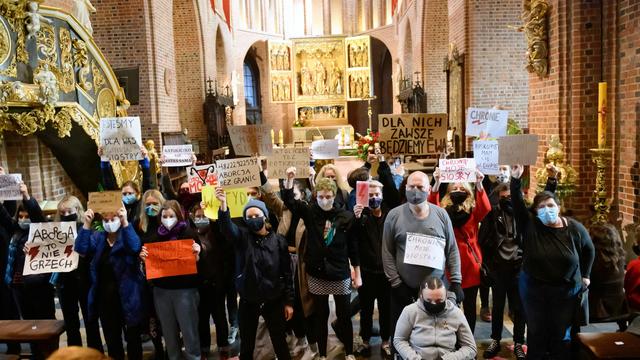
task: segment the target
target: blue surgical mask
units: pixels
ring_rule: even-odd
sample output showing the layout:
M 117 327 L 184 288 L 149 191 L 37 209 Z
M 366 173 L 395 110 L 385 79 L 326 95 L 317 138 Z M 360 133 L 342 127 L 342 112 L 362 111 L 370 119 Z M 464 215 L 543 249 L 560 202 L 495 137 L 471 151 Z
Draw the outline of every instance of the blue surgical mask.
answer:
M 150 216 L 154 217 L 158 215 L 160 211 L 160 206 L 155 204 L 153 204 L 145 207 L 145 211 L 148 216 Z
M 26 219 L 24 220 L 19 220 L 18 222 L 18 226 L 23 230 L 28 230 L 30 226 L 31 222 L 30 219 Z
M 122 200 L 125 205 L 130 205 L 136 202 L 137 198 L 135 194 L 127 194 L 122 196 Z
M 556 206 L 552 207 L 548 207 L 538 208 L 537 211 L 537 216 L 540 221 L 544 224 L 548 226 L 553 224 L 557 221 L 559 213 L 559 208 Z
M 382 198 L 378 197 L 370 197 L 369 200 L 369 207 L 372 209 L 377 209 L 381 206 L 382 200 Z

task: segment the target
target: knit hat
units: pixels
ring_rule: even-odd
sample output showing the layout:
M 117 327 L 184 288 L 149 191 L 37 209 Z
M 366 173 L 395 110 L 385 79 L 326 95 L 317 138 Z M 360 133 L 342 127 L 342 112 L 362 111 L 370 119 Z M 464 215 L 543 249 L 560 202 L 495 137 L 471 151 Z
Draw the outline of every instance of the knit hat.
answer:
M 243 218 L 246 218 L 246 213 L 248 209 L 254 207 L 260 209 L 264 213 L 264 217 L 267 218 L 269 217 L 269 213 L 266 206 L 264 202 L 255 199 L 251 199 L 245 206 L 243 210 Z

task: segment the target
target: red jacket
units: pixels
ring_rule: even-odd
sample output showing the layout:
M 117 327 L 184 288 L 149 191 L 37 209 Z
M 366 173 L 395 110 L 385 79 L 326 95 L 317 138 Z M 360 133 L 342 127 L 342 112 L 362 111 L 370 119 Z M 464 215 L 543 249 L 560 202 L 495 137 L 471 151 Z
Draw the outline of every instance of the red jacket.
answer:
M 627 271 L 625 275 L 624 282 L 624 287 L 627 300 L 630 309 L 636 311 L 640 311 L 640 258 L 636 258 L 629 263 L 627 267 Z
M 478 238 L 479 224 L 491 210 L 491 206 L 485 190 L 476 192 L 475 206 L 472 211 L 468 221 L 461 227 L 454 227 L 454 232 L 460 256 L 461 266 L 462 281 L 461 288 L 468 288 L 480 285 L 480 270 L 482 262 L 482 254 L 478 242 Z M 439 191 L 429 193 L 428 201 L 439 206 Z

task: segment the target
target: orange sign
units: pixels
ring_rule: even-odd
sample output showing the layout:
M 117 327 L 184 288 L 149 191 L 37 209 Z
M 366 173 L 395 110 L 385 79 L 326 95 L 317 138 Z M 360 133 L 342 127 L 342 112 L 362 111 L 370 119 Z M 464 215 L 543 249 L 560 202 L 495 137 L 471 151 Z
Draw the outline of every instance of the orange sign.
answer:
M 173 276 L 197 274 L 196 259 L 192 249 L 193 239 L 184 239 L 178 240 L 150 243 L 145 244 L 149 254 L 145 262 L 146 272 L 146 276 L 148 280 Z

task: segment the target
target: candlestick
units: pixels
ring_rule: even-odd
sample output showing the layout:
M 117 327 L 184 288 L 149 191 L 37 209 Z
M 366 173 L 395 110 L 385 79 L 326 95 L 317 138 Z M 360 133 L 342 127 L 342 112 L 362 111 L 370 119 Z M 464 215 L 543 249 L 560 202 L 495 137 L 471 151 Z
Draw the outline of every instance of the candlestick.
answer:
M 273 129 L 271 129 L 271 136 L 272 146 L 275 142 L 275 134 Z
M 278 137 L 279 135 L 279 143 L 280 145 L 284 144 L 283 137 L 283 131 L 281 128 L 279 131 Z
M 598 148 L 606 148 L 607 116 L 607 82 L 600 82 L 598 85 L 599 92 L 598 93 Z

